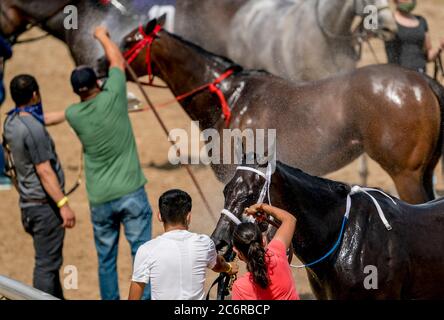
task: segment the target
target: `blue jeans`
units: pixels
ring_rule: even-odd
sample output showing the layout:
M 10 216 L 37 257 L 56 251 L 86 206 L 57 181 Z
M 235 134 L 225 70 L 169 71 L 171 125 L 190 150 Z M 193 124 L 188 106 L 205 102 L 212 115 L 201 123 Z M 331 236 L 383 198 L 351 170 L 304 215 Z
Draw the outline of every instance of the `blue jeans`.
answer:
M 120 300 L 117 270 L 117 260 L 120 225 L 123 224 L 126 238 L 130 244 L 133 261 L 139 246 L 150 240 L 152 227 L 152 211 L 145 191 L 142 187 L 135 192 L 127 195 L 115 200 L 96 206 L 91 205 L 91 215 L 94 231 L 95 244 L 97 251 L 99 263 L 99 280 L 101 296 L 103 300 Z M 150 299 L 150 289 L 147 285 L 143 299 Z
M 2 105 L 6 97 L 6 96 L 3 80 L 3 75 L 0 71 L 0 106 Z
M 6 176 L 4 175 L 5 169 L 5 164 L 4 157 L 5 157 L 3 147 L 0 143 L 0 178 Z

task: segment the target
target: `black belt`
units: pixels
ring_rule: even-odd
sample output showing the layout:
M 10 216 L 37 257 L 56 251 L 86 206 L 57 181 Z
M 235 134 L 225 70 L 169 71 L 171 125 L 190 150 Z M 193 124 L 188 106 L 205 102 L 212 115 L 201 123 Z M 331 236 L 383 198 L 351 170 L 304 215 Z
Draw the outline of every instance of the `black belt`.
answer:
M 45 204 L 49 204 L 49 200 L 47 199 L 20 199 L 20 202 L 24 203 L 28 203 Z

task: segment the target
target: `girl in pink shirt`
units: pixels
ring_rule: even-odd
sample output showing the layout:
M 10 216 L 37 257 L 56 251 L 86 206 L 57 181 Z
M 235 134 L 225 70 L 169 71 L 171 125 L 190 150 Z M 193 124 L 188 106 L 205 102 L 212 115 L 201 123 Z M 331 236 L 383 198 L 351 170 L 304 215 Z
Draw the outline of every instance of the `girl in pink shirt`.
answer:
M 296 290 L 290 267 L 287 259 L 286 252 L 290 245 L 292 240 L 296 224 L 296 218 L 289 213 L 283 210 L 264 204 L 258 204 L 246 210 L 247 214 L 255 216 L 257 220 L 263 220 L 266 216 L 260 213 L 268 214 L 281 221 L 281 225 L 270 243 L 266 246 L 261 232 L 257 224 L 249 223 L 243 223 L 236 227 L 233 237 L 233 243 L 234 249 L 240 260 L 246 263 L 248 272 L 233 283 L 232 300 L 299 300 L 299 296 Z

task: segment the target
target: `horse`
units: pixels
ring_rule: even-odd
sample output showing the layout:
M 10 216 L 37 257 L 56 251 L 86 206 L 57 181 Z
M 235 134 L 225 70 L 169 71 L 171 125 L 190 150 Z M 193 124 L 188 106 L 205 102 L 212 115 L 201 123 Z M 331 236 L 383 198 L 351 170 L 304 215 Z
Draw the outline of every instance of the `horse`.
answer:
M 316 177 L 278 161 L 272 175 L 267 175 L 263 167 L 256 165 L 239 167 L 231 181 L 224 187 L 225 205 L 225 213 L 221 216 L 213 233 L 212 237 L 219 252 L 223 252 L 230 246 L 235 223 L 250 221 L 244 214 L 244 209 L 256 203 L 263 190 L 269 190 L 269 195 L 264 200 L 295 215 L 297 222 L 292 244 L 294 253 L 304 264 L 312 290 L 317 299 L 351 300 L 374 299 L 444 299 L 444 235 L 442 231 L 444 227 L 444 199 L 421 205 L 411 205 L 387 195 L 376 189 L 352 188 L 346 184 Z M 270 225 L 268 229 L 272 234 L 276 229 Z M 379 213 L 375 201 L 380 208 Z
M 121 49 L 126 51 L 151 37 L 152 43 L 139 52 L 131 64 L 138 76 L 146 75 L 148 66 L 152 64 L 152 72 L 166 83 L 175 96 L 180 96 L 205 84 L 214 83 L 215 79 L 231 70 L 232 74 L 217 85 L 231 108 L 231 119 L 227 128 L 236 129 L 277 129 L 277 158 L 314 175 L 321 176 L 337 170 L 348 164 L 365 152 L 385 169 L 393 179 L 401 198 L 411 203 L 420 203 L 433 199 L 433 172 L 442 150 L 442 111 L 444 107 L 444 88 L 434 81 L 419 74 L 393 65 L 373 65 L 322 80 L 297 84 L 263 71 L 247 70 L 228 59 L 212 54 L 172 33 L 162 30 L 154 34 L 155 29 L 160 30 L 155 19 L 145 25 L 145 30 L 136 29 L 124 38 Z M 208 90 L 201 90 L 180 101 L 182 107 L 192 120 L 198 121 L 202 130 L 212 128 L 218 130 L 222 136 L 227 123 L 220 102 L 219 96 Z M 212 168 L 219 180 L 226 182 L 233 176 L 235 165 L 212 164 Z
M 358 0 L 316 0 L 312 1 L 298 0 L 283 1 L 267 0 L 252 0 L 237 12 L 231 23 L 230 34 L 228 45 L 228 57 L 248 68 L 256 69 L 261 67 L 272 73 L 293 81 L 305 81 L 322 79 L 337 73 L 353 70 L 360 58 L 360 49 L 356 49 L 357 42 L 369 37 L 377 37 L 383 40 L 387 40 L 393 37 L 398 29 L 387 0 L 370 1 Z M 377 7 L 377 23 L 378 27 L 374 30 L 365 29 L 362 24 L 355 33 L 352 30 L 355 17 L 362 17 L 363 22 L 368 12 L 364 9 L 370 5 Z
M 398 30 L 387 0 L 250 0 L 246 2 L 237 0 L 223 1 L 177 1 L 176 33 L 181 36 L 211 52 L 227 57 L 248 68 L 266 70 L 276 75 L 295 81 L 318 80 L 340 72 L 347 71 L 355 68 L 360 55 L 356 50 L 357 41 L 362 38 L 377 37 L 383 40 L 390 40 Z M 360 17 L 365 20 L 367 6 L 374 6 L 377 10 L 377 27 L 373 30 L 361 28 L 356 32 L 352 31 L 355 18 Z
M 210 51 L 220 55 L 227 56 L 244 65 L 256 69 L 264 69 L 291 80 L 316 80 L 338 72 L 355 68 L 358 56 L 355 51 L 356 40 L 361 37 L 374 36 L 386 39 L 396 32 L 396 24 L 388 7 L 387 0 L 318 0 L 314 1 L 296 0 L 207 0 L 203 1 L 189 0 L 177 0 L 175 7 L 174 28 L 178 34 Z M 106 24 L 114 40 L 120 42 L 125 35 L 147 17 L 139 13 L 150 13 L 150 18 L 154 18 L 153 7 L 171 7 L 175 0 L 159 0 L 145 1 L 142 6 L 139 0 L 120 0 L 128 14 L 124 14 L 111 5 L 105 6 L 93 1 L 71 0 L 58 1 L 20 0 L 2 0 L 0 4 L 0 33 L 7 36 L 21 34 L 29 23 L 37 23 L 43 29 L 66 43 L 76 64 L 96 65 L 97 58 L 103 54 L 100 47 L 92 37 L 92 29 L 99 24 Z M 376 30 L 362 30 L 356 33 L 351 32 L 353 21 L 356 16 L 365 17 L 364 8 L 368 5 L 374 5 L 377 9 L 378 26 Z M 65 14 L 63 8 L 68 5 L 76 5 L 79 19 L 78 29 L 66 29 L 64 25 Z M 310 36 L 308 42 L 307 32 Z

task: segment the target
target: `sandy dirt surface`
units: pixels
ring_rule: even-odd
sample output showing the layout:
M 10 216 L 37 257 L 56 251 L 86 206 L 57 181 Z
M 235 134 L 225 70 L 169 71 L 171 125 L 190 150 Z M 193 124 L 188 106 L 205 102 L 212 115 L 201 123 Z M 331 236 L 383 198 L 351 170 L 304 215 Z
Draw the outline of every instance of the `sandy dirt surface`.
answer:
M 194 200 L 191 230 L 195 232 L 210 234 L 214 228 L 217 217 L 208 213 L 203 205 L 184 168 L 173 168 L 165 166 L 169 144 L 165 136 L 151 112 L 146 112 L 131 115 L 143 169 L 150 182 L 146 187 L 153 210 L 157 211 L 157 198 L 165 191 L 171 188 L 180 188 L 189 192 Z M 13 76 L 22 73 L 28 73 L 36 76 L 40 84 L 46 111 L 63 110 L 71 103 L 76 101 L 76 97 L 71 91 L 69 83 L 69 75 L 74 66 L 66 47 L 60 42 L 52 38 L 48 38 L 42 41 L 15 47 L 14 57 L 7 65 L 5 83 L 9 83 Z M 78 289 L 64 291 L 67 299 L 99 299 L 97 271 L 97 260 L 87 199 L 84 185 L 79 189 L 71 198 L 71 204 L 77 215 L 77 227 L 67 232 L 64 250 L 64 266 L 73 265 L 78 269 Z M 28 284 L 32 284 L 32 273 L 34 261 L 34 252 L 31 237 L 25 233 L 21 223 L 17 192 L 13 190 L 0 193 L 0 273 Z M 48 129 L 55 141 L 67 178 L 68 188 L 75 182 L 79 166 L 80 144 L 67 124 Z M 441 0 L 420 1 L 418 12 L 428 19 L 435 46 L 440 36 L 444 36 L 444 6 Z M 200 166 L 193 169 L 212 205 L 214 211 L 219 211 L 223 205 L 222 184 L 216 180 L 210 168 Z M 118 263 L 120 288 L 122 298 L 126 298 L 129 286 L 132 266 L 128 243 L 122 233 Z M 190 120 L 177 104 L 159 111 L 169 128 L 190 128 Z M 370 170 L 369 185 L 380 187 L 390 192 L 396 193 L 392 181 L 374 162 L 370 161 Z M 360 183 L 356 162 L 327 177 L 350 183 Z M 298 290 L 305 298 L 311 293 L 304 270 L 297 270 L 294 274 Z M 168 100 L 172 97 L 168 90 L 150 89 L 149 94 L 156 103 Z M 384 62 L 386 58 L 380 41 L 371 41 L 375 46 L 379 61 Z M 366 46 L 361 65 L 376 63 Z M 162 232 L 162 227 L 154 216 L 154 237 Z M 9 97 L 1 110 L 2 116 L 13 105 Z M 129 89 L 140 97 L 135 86 L 130 84 Z M 216 276 L 209 272 L 208 284 Z M 28 36 L 39 34 L 39 31 L 31 31 Z

